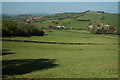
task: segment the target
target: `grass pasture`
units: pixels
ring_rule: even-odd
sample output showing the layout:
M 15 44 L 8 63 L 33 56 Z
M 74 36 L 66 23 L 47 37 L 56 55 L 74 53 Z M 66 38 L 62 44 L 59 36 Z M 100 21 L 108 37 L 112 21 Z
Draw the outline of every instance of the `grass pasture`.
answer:
M 105 14 L 104 13 L 105 19 L 104 18 L 103 23 L 108 24 L 108 23 L 113 26 L 117 28 L 118 29 L 119 29 L 118 24 L 118 15 Z
M 89 25 L 96 25 L 109 24 L 117 29 L 118 27 L 118 15 L 116 14 L 112 14 L 100 12 L 92 11 L 87 11 L 89 12 L 77 13 L 64 13 L 56 14 L 49 16 L 45 16 L 43 19 L 35 20 L 28 22 L 28 24 L 34 24 L 45 31 L 45 35 L 43 36 L 20 37 L 16 36 L 8 37 L 4 37 L 0 38 L 1 41 L 3 38 L 2 45 L 2 53 L 1 55 L 3 64 L 2 68 L 3 72 L 3 78 L 117 78 L 118 76 L 118 68 L 120 64 L 118 64 L 118 35 L 112 34 L 93 34 L 89 32 L 83 30 L 87 30 Z M 17 19 L 22 20 L 18 23 L 24 22 L 22 23 L 27 23 L 23 20 L 26 18 L 34 17 L 36 16 L 31 16 L 27 17 L 27 15 L 21 15 L 23 16 L 9 17 L 4 18 L 10 20 L 15 19 Z M 65 26 L 66 29 L 54 29 L 55 26 Z M 0 23 L 0 30 L 2 27 L 2 23 Z M 61 43 L 63 44 L 58 44 Z
M 117 63 L 118 57 L 117 51 L 118 53 L 117 46 L 113 45 L 113 46 L 105 45 L 101 45 L 97 46 L 93 45 L 86 46 L 88 45 L 80 45 L 74 46 L 76 45 L 71 45 L 45 44 L 29 43 L 11 42 L 3 42 L 3 49 L 6 50 L 12 50 L 7 52 L 10 53 L 15 53 L 13 54 L 3 55 L 3 77 L 10 78 L 114 78 L 118 77 L 118 73 L 117 75 L 118 69 L 118 65 Z M 9 71 L 6 73 L 4 73 L 4 71 Z M 42 61 L 43 59 L 43 63 Z
M 81 30 L 52 30 L 52 32 L 49 32 L 49 30 L 44 30 L 46 34 L 46 35 L 41 37 L 41 36 L 24 37 L 5 37 L 2 39 L 10 39 L 23 40 L 27 40 L 40 41 L 44 41 L 48 42 L 46 41 L 53 42 L 64 42 L 79 43 L 118 43 L 118 37 L 117 35 L 107 34 L 98 35 L 92 34 L 89 32 Z
M 2 54 L 3 62 L 3 78 L 117 78 L 118 76 L 118 46 L 116 45 L 75 45 L 55 44 L 49 44 L 35 43 L 17 42 L 3 41 L 3 56 Z M 5 37 L 2 39 L 7 39 L 26 40 L 41 41 L 45 41 L 66 42 L 93 43 L 117 43 L 117 36 L 108 34 L 110 35 L 105 34 L 101 35 L 94 35 L 86 31 L 72 30 L 52 30 L 52 32 L 49 32 L 49 30 L 45 30 L 45 31 L 47 35 L 46 35 L 42 37 L 37 36 L 27 37 Z
M 86 30 L 89 24 L 90 25 L 97 25 L 103 23 L 105 26 L 105 24 L 109 24 L 117 29 L 118 29 L 118 15 L 116 14 L 103 13 L 94 11 L 89 11 L 91 12 L 87 12 L 82 14 L 73 14 L 67 13 L 69 14 L 65 13 L 61 14 L 57 14 L 55 18 L 53 14 L 53 16 L 49 18 L 45 18 L 45 21 L 37 22 L 33 23 L 36 25 L 40 27 L 48 28 L 50 26 L 66 26 L 64 27 L 69 28 L 82 29 Z M 53 21 L 58 21 L 58 24 L 54 24 Z M 89 21 L 78 21 L 80 20 L 91 20 Z M 64 17 L 64 19 L 59 19 L 57 18 L 62 18 L 60 17 Z M 70 17 L 65 17 L 65 16 L 69 16 Z

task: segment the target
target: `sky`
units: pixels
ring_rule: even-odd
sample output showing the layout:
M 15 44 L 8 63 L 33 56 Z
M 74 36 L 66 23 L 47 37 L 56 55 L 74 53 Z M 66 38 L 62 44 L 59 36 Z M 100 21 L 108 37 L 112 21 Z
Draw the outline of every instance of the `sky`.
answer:
M 3 2 L 119 2 L 119 0 L 0 0 Z
M 96 11 L 103 11 L 109 13 L 118 13 L 118 3 L 116 2 L 9 2 L 6 0 L 7 1 L 3 1 L 2 4 L 2 13 L 7 14 L 20 14 L 35 13 L 56 13 L 71 12 L 82 12 L 87 10 Z

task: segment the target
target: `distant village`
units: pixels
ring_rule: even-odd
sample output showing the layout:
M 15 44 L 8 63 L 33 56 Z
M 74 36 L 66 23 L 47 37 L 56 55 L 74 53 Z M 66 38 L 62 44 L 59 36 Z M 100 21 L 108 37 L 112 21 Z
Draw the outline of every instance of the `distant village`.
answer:
M 90 24 L 88 24 L 85 26 L 84 27 L 88 28 L 86 30 L 90 31 L 92 33 L 115 33 L 116 32 L 116 28 L 113 26 L 109 24 L 111 23 L 104 24 L 106 23 L 100 22 L 95 22 L 95 23 L 90 20 L 91 19 L 78 18 L 80 17 L 75 15 L 77 14 L 83 16 L 83 13 L 89 12 L 90 11 L 86 11 L 84 12 L 72 13 L 56 14 L 53 16 L 51 17 L 54 17 L 52 20 L 51 24 L 47 25 L 47 27 L 43 27 L 42 25 L 42 28 L 49 28 L 58 29 L 73 30 L 82 30 L 82 28 L 77 27 L 79 28 L 74 28 L 74 25 L 72 28 L 68 26 L 62 25 L 64 24 L 59 24 L 59 22 L 63 20 L 68 18 L 69 19 L 72 15 L 73 19 L 77 22 L 79 21 L 86 22 L 90 22 Z M 39 17 L 25 18 L 23 22 L 24 22 L 24 24 L 34 23 L 35 21 L 35 23 L 38 22 L 47 21 L 47 19 L 51 20 L 50 17 L 51 16 L 46 16 L 44 17 Z M 12 20 L 18 22 L 21 20 Z M 69 24 L 72 22 L 68 21 L 67 24 Z M 98 12 L 103 13 L 105 12 L 98 11 Z M 91 15 L 93 15 L 92 13 Z M 59 18 L 58 16 L 59 14 Z M 55 21 L 56 20 L 58 21 Z
M 43 17 L 35 17 L 33 18 L 28 18 L 24 20 L 26 21 L 25 24 L 31 23 L 29 22 L 31 21 L 41 19 L 45 18 Z M 64 29 L 66 27 L 64 26 L 54 26 L 54 28 L 59 28 Z M 21 20 L 12 20 L 17 22 Z

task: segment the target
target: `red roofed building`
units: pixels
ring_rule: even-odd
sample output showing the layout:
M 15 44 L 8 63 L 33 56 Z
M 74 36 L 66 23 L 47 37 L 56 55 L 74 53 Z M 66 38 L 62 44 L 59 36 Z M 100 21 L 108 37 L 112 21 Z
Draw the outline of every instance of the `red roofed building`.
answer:
M 31 20 L 42 19 L 44 17 L 34 17 L 36 18 L 32 18 L 26 19 L 27 21 Z
M 32 18 L 35 19 L 42 19 L 44 17 L 34 17 L 36 18 Z
M 27 21 L 32 20 L 34 19 L 32 18 L 28 18 L 30 19 L 26 19 Z

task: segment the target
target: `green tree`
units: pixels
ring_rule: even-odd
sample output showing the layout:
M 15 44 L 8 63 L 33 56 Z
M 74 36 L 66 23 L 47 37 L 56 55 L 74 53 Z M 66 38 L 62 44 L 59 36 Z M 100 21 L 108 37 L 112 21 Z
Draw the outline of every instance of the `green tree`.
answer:
M 2 36 L 14 36 L 17 30 L 17 23 L 13 21 L 9 20 L 5 21 L 3 21 L 2 24 Z
M 19 25 L 16 36 L 23 36 L 23 37 L 35 35 L 33 36 L 43 36 L 45 32 L 41 29 L 33 24 L 19 24 Z

